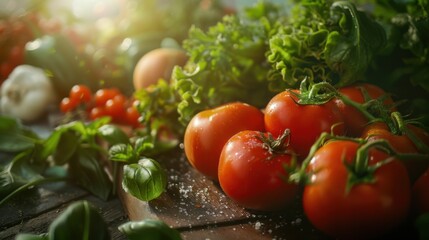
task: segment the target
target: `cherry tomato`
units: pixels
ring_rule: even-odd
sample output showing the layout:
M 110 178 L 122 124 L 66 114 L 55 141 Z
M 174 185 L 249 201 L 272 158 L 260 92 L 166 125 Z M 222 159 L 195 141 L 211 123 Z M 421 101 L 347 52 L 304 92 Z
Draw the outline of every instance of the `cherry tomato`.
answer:
M 13 65 L 7 62 L 4 62 L 0 64 L 0 78 L 5 79 L 7 79 L 11 72 L 13 71 L 14 67 Z
M 139 119 L 141 115 L 140 114 L 135 106 L 129 106 L 126 110 L 126 120 L 128 125 L 135 127 L 139 127 L 140 125 Z
M 391 132 L 386 124 L 382 122 L 376 122 L 369 125 L 364 129 L 361 137 L 370 141 L 373 141 L 379 139 L 385 139 L 397 152 L 402 153 L 418 153 L 419 151 L 409 137 L 405 135 L 396 135 Z M 423 172 L 429 165 L 428 161 L 412 160 L 403 160 L 404 163 L 408 170 L 410 178 L 413 183 Z M 410 124 L 406 126 L 425 144 L 429 147 L 429 133 L 420 128 Z
M 376 99 L 385 96 L 384 102 L 383 102 L 386 107 L 393 106 L 394 103 L 391 97 L 387 95 L 385 91 L 377 86 L 370 84 L 364 83 L 340 88 L 339 91 L 342 95 L 357 103 L 361 104 L 365 102 L 364 96 L 362 91 L 366 91 L 371 99 Z M 345 104 L 341 99 L 335 99 L 334 101 L 339 109 L 343 116 L 347 135 L 356 137 L 360 135 L 365 127 L 368 123 L 368 119 L 360 112 L 352 106 Z
M 69 97 L 70 99 L 74 99 L 80 103 L 89 103 L 92 99 L 92 93 L 89 87 L 88 87 L 84 85 L 76 85 L 72 87 L 69 93 Z
M 242 206 L 250 209 L 266 211 L 270 211 L 283 209 L 289 205 L 295 198 L 298 189 L 297 185 L 288 183 L 282 176 L 287 179 L 288 176 L 283 165 L 290 165 L 292 157 L 287 153 L 283 153 L 277 154 L 269 151 L 264 143 L 260 138 L 261 132 L 255 131 L 241 131 L 229 139 L 222 150 L 219 163 L 219 183 L 225 194 Z
M 373 174 L 373 181 L 366 183 L 356 183 L 347 193 L 346 188 L 349 175 L 344 161 L 350 164 L 357 155 L 358 143 L 350 141 L 331 141 L 324 145 L 316 152 L 307 169 L 311 174 L 309 184 L 305 186 L 303 194 L 303 206 L 306 216 L 315 227 L 331 236 L 344 239 L 368 239 L 385 233 L 404 221 L 408 214 L 411 198 L 411 190 L 407 172 L 402 163 L 395 159 L 379 167 Z M 391 156 L 377 149 L 369 149 L 369 165 L 371 166 Z
M 95 120 L 102 117 L 108 116 L 108 114 L 105 109 L 104 107 L 95 107 L 90 110 L 89 117 L 91 120 Z
M 119 90 L 115 88 L 111 88 L 107 89 L 101 89 L 97 90 L 94 96 L 95 104 L 95 105 L 100 107 L 105 105 L 108 100 L 112 99 L 117 95 L 121 94 Z
M 429 213 L 429 167 L 418 179 L 414 184 L 412 189 L 413 195 L 413 207 L 416 212 L 416 213 L 420 214 L 425 213 Z
M 63 98 L 60 103 L 60 111 L 64 113 L 70 112 L 76 109 L 76 107 L 80 104 L 75 99 L 71 99 L 67 97 L 65 98 Z
M 24 61 L 24 51 L 23 47 L 18 45 L 14 45 L 10 50 L 9 55 L 9 59 L 11 63 L 15 66 L 22 64 Z
M 125 105 L 127 100 L 126 97 L 121 94 L 115 96 L 111 99 L 107 100 L 105 104 L 105 108 L 108 115 L 112 117 L 115 122 L 121 123 L 125 121 L 126 119 L 126 109 Z
M 291 135 L 290 145 L 296 152 L 300 158 L 305 158 L 313 144 L 322 132 L 331 132 L 332 128 L 334 133 L 338 135 L 342 135 L 344 131 L 343 119 L 341 114 L 332 100 L 324 104 L 318 105 L 300 105 L 290 91 L 285 91 L 278 94 L 271 99 L 267 105 L 265 111 L 265 127 L 268 132 L 272 133 L 274 137 L 277 137 L 283 133 L 286 129 L 290 129 Z
M 184 136 L 184 148 L 186 156 L 191 165 L 203 174 L 214 180 L 218 180 L 218 165 L 220 154 L 224 145 L 230 137 L 243 130 L 251 130 L 264 131 L 264 120 L 263 113 L 258 109 L 245 103 L 236 102 L 224 105 L 211 109 L 200 112 L 193 117 L 186 128 Z

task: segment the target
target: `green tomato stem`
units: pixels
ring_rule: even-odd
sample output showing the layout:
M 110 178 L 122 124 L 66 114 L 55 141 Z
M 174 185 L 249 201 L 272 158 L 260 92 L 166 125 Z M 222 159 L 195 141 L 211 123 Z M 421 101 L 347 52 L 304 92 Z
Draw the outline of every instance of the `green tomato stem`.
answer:
M 375 121 L 378 119 L 374 116 L 368 111 L 366 106 L 368 105 L 367 103 L 361 104 L 356 102 L 352 100 L 346 96 L 341 94 L 338 94 L 337 97 L 347 105 L 354 107 L 356 109 L 364 115 L 371 123 L 371 121 Z
M 400 134 L 402 135 L 406 135 L 413 143 L 416 147 L 419 152 L 427 154 L 429 153 L 429 146 L 428 146 L 407 127 L 406 123 L 403 119 L 401 114 L 398 112 L 394 112 L 390 115 L 393 121 L 399 130 Z

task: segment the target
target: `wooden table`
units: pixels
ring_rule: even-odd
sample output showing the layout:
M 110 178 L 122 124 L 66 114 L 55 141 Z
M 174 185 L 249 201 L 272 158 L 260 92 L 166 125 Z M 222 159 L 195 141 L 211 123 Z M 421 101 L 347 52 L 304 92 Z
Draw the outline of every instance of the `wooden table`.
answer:
M 192 168 L 183 155 L 183 151 L 179 150 L 173 153 L 164 155 L 158 160 L 168 172 L 168 188 L 158 199 L 148 202 L 142 202 L 120 190 L 118 196 L 106 201 L 101 200 L 91 195 L 87 192 L 69 183 L 48 184 L 30 190 L 31 194 L 20 195 L 0 207 L 0 239 L 13 239 L 17 233 L 31 233 L 38 234 L 46 232 L 50 223 L 70 204 L 79 200 L 87 200 L 99 210 L 109 227 L 112 239 L 127 239 L 117 228 L 121 224 L 131 220 L 156 219 L 162 220 L 172 227 L 179 230 L 184 240 L 226 239 L 230 240 L 241 239 L 251 240 L 280 239 L 330 239 L 312 227 L 303 214 L 299 199 L 295 200 L 296 204 L 284 212 L 268 213 L 255 212 L 244 209 L 233 202 L 225 196 L 217 183 L 207 179 Z M 407 223 L 381 239 L 416 239 L 416 235 L 409 223 Z

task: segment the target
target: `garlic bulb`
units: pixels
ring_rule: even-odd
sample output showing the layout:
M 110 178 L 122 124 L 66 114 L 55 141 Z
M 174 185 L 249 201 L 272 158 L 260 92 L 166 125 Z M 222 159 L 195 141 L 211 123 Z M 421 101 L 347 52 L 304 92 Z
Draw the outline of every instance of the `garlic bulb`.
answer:
M 9 76 L 3 83 L 0 90 L 0 107 L 2 115 L 8 115 L 26 121 L 34 121 L 40 118 L 45 114 L 49 107 L 56 103 L 57 103 L 57 95 L 51 82 L 42 69 L 28 65 L 20 65 L 15 68 Z

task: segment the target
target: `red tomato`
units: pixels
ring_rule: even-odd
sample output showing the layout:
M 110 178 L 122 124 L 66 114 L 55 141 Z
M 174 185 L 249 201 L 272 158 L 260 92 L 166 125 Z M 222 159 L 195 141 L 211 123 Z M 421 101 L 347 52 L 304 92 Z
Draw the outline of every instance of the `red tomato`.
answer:
M 104 89 L 101 89 L 97 90 L 94 96 L 95 104 L 95 105 L 100 107 L 105 105 L 108 100 L 111 99 L 112 99 L 117 95 L 121 94 L 119 90 L 115 88 L 106 89 L 108 88 Z
M 214 180 L 218 180 L 218 165 L 220 154 L 225 143 L 235 134 L 243 130 L 249 130 L 264 131 L 264 119 L 263 114 L 259 109 L 244 103 L 234 102 L 211 109 L 203 111 L 197 114 L 192 118 L 185 131 L 184 138 L 184 148 L 186 156 L 191 165 L 203 174 Z
M 377 86 L 370 84 L 365 83 L 344 87 L 339 89 L 339 92 L 344 96 L 357 103 L 361 104 L 365 102 L 364 96 L 362 91 L 367 91 L 370 98 L 375 99 L 385 96 L 384 105 L 385 103 L 386 107 L 393 106 L 394 103 L 391 97 L 386 95 L 385 91 Z M 354 136 L 354 137 L 359 136 L 362 132 L 364 128 L 368 123 L 368 120 L 362 113 L 352 106 L 345 104 L 341 99 L 334 99 L 336 104 L 343 116 L 347 135 Z
M 72 87 L 69 93 L 69 98 L 77 101 L 80 103 L 89 103 L 92 99 L 92 93 L 89 87 L 88 87 L 84 85 L 76 85 Z
M 414 184 L 412 189 L 413 193 L 413 206 L 415 211 L 419 214 L 425 213 L 429 213 L 429 167 L 418 179 Z
M 66 97 L 67 98 L 63 98 L 60 103 L 60 108 L 61 112 L 65 113 L 70 112 L 76 109 L 76 107 L 80 104 L 75 99 L 71 99 Z
M 288 177 L 284 165 L 290 165 L 292 158 L 290 154 L 286 153 L 277 154 L 269 151 L 264 143 L 260 138 L 261 132 L 255 131 L 242 131 L 231 137 L 225 145 L 221 154 L 219 164 L 219 183 L 225 194 L 242 206 L 246 208 L 257 210 L 270 211 L 283 209 L 291 203 L 294 199 L 298 189 L 297 185 L 288 183 L 283 177 Z
M 126 109 L 126 120 L 128 125 L 135 127 L 139 127 L 140 125 L 139 119 L 141 115 L 140 114 L 137 109 L 133 106 L 131 106 Z
M 381 139 L 385 139 L 397 152 L 402 153 L 418 153 L 419 151 L 411 140 L 405 135 L 396 135 L 391 132 L 386 124 L 381 122 L 376 122 L 367 126 L 364 130 L 361 137 L 370 141 Z M 423 172 L 429 165 L 428 161 L 410 160 L 403 160 L 404 163 L 408 170 L 410 178 L 413 183 Z M 416 136 L 422 140 L 422 142 L 429 146 L 429 133 L 428 133 L 422 129 L 410 124 L 406 125 Z
M 10 74 L 14 69 L 14 67 L 11 63 L 7 62 L 4 62 L 0 64 L 0 79 L 7 79 Z
M 351 188 L 349 192 L 345 192 L 349 175 L 344 161 L 351 164 L 355 157 L 358 143 L 350 141 L 331 141 L 324 145 L 316 152 L 307 169 L 311 175 L 309 184 L 305 186 L 303 196 L 303 206 L 305 214 L 315 227 L 334 237 L 346 239 L 368 239 L 387 232 L 402 222 L 407 217 L 411 200 L 411 189 L 407 172 L 402 163 L 394 159 L 390 162 L 379 167 L 373 174 L 373 182 L 367 183 L 358 183 Z M 369 152 L 369 165 L 371 166 L 390 157 L 386 153 L 372 148 Z
M 10 49 L 9 56 L 9 61 L 15 66 L 23 64 L 24 60 L 24 51 L 23 46 L 15 45 Z
M 322 105 L 300 105 L 290 91 L 284 91 L 273 97 L 267 105 L 265 111 L 265 127 L 268 132 L 272 133 L 274 137 L 277 137 L 283 133 L 286 129 L 290 129 L 291 135 L 290 145 L 296 152 L 300 158 L 305 158 L 314 142 L 316 141 L 322 132 L 331 132 L 332 127 L 336 125 L 333 130 L 335 134 L 342 135 L 344 131 L 343 120 L 342 115 L 332 100 Z
M 89 114 L 89 118 L 92 120 L 93 120 L 103 117 L 108 116 L 108 115 L 104 107 L 95 107 L 91 109 Z
M 105 108 L 108 115 L 112 117 L 114 121 L 119 122 L 117 123 L 124 122 L 126 119 L 126 109 L 125 105 L 127 100 L 126 97 L 121 94 L 118 94 L 111 99 L 107 100 L 105 104 Z

